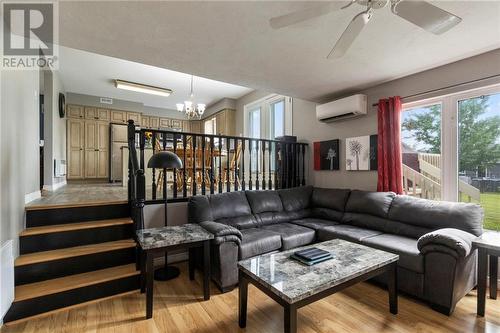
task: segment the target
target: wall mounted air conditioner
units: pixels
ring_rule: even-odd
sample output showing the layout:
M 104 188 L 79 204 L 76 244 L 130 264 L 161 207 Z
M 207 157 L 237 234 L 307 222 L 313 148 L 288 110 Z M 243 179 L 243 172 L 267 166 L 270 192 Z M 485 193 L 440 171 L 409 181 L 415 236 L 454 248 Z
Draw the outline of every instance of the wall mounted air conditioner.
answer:
M 367 96 L 362 94 L 359 94 L 333 101 L 325 104 L 317 105 L 316 110 L 317 119 L 322 122 L 332 122 L 362 116 L 367 114 Z

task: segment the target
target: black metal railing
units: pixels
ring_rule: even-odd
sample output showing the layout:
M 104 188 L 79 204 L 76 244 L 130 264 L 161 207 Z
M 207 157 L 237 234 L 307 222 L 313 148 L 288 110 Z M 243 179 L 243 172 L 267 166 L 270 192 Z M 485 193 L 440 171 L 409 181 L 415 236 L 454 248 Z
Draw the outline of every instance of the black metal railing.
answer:
M 169 202 L 184 201 L 192 195 L 218 193 L 245 190 L 260 190 L 289 188 L 306 184 L 307 144 L 302 143 L 221 135 L 213 135 L 151 129 L 134 130 L 134 135 L 129 137 L 130 160 L 129 169 L 129 193 L 136 193 L 135 206 L 139 206 L 144 194 L 144 204 L 164 202 L 166 197 Z M 184 165 L 180 170 L 146 169 L 147 162 L 152 155 L 161 150 L 174 151 L 181 159 Z M 129 131 L 134 124 L 129 122 Z M 139 157 L 135 150 L 139 147 Z
M 128 147 L 129 151 L 128 168 L 128 202 L 130 203 L 131 215 L 134 225 L 135 230 L 139 230 L 144 228 L 144 217 L 143 210 L 145 203 L 146 195 L 145 191 L 146 187 L 144 171 L 144 164 L 139 165 L 136 148 L 136 132 L 134 122 L 129 119 L 128 126 Z

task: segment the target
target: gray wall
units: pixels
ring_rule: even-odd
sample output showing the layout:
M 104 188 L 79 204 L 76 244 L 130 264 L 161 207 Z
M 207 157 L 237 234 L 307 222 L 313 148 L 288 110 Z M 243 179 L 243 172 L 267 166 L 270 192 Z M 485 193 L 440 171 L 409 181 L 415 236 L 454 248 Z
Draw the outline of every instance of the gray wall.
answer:
M 105 104 L 100 104 L 100 96 L 94 96 L 76 93 L 72 92 L 68 92 L 66 100 L 67 104 L 75 104 L 107 108 L 123 110 L 136 112 L 140 112 L 146 115 L 165 117 L 179 119 L 187 119 L 181 113 L 176 110 L 159 108 L 147 106 L 141 103 L 117 99 L 113 99 L 113 105 Z
M 402 97 L 442 88 L 470 81 L 489 77 L 496 74 L 500 74 L 500 49 L 494 51 L 446 65 L 379 85 L 360 92 L 353 91 L 352 93 L 362 93 L 368 95 L 369 112 L 367 116 L 347 121 L 325 124 L 316 120 L 315 109 L 316 103 L 293 98 L 293 133 L 298 139 L 309 143 L 311 149 L 313 142 L 322 140 L 341 139 L 341 148 L 340 171 L 313 171 L 312 153 L 309 157 L 309 183 L 317 186 L 328 187 L 351 188 L 370 190 L 376 190 L 377 172 L 371 171 L 350 172 L 345 170 L 345 138 L 349 137 L 373 134 L 377 134 L 377 109 L 371 106 L 381 98 L 398 95 Z M 497 83 L 500 83 L 500 78 L 495 78 L 463 86 L 446 89 L 438 92 L 405 99 L 406 102 L 447 94 Z M 270 92 L 262 91 L 255 91 L 237 100 L 237 133 L 243 133 L 243 111 L 244 105 L 270 94 Z M 335 98 L 343 97 L 332 94 Z
M 2 71 L 1 80 L 0 145 L 0 181 L 1 209 L 0 240 L 2 244 L 11 238 L 14 242 L 14 257 L 18 255 L 18 234 L 24 227 L 24 217 L 25 195 L 31 193 L 39 191 L 39 107 L 38 103 L 39 97 L 39 71 L 14 70 L 16 71 Z

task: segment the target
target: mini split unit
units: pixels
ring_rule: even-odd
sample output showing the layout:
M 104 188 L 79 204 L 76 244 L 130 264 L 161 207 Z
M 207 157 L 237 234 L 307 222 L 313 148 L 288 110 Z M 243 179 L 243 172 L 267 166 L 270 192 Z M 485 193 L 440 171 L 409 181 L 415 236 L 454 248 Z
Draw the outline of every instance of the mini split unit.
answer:
M 367 95 L 358 94 L 351 96 L 333 101 L 325 104 L 317 105 L 316 108 L 316 115 L 318 120 L 322 122 L 331 122 L 343 120 L 356 117 L 362 116 L 367 114 Z

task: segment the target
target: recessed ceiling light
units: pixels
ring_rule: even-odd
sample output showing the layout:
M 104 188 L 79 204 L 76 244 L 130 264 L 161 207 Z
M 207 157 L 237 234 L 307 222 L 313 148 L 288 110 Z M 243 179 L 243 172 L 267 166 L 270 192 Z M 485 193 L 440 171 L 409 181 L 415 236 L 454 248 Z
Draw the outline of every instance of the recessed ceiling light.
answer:
M 132 91 L 144 93 L 156 95 L 168 97 L 172 93 L 172 89 L 162 88 L 144 84 L 136 83 L 128 81 L 116 79 L 115 82 L 115 87 L 119 89 L 129 90 Z

